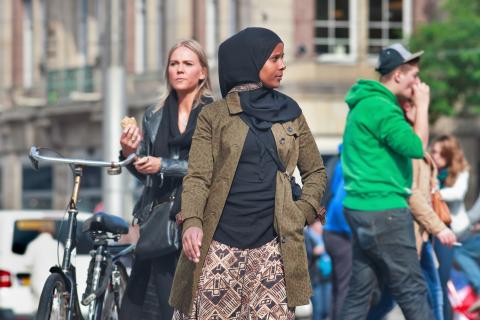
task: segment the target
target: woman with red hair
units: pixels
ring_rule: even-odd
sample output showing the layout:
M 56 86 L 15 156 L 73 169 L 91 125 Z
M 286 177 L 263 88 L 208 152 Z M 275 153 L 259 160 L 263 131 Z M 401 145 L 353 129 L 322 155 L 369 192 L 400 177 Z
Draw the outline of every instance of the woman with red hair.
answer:
M 469 170 L 469 165 L 465 158 L 462 148 L 458 139 L 451 135 L 441 135 L 432 142 L 431 154 L 439 171 L 438 177 L 441 196 L 447 203 L 451 212 L 452 221 L 451 226 L 452 231 L 461 239 L 469 227 L 470 223 L 464 204 L 464 199 L 468 188 Z M 454 249 L 450 247 L 442 245 L 437 239 L 434 239 L 434 246 L 435 252 L 439 261 L 439 272 L 444 298 L 444 319 L 450 319 L 452 312 L 448 297 L 447 283 L 449 279 L 452 266 Z

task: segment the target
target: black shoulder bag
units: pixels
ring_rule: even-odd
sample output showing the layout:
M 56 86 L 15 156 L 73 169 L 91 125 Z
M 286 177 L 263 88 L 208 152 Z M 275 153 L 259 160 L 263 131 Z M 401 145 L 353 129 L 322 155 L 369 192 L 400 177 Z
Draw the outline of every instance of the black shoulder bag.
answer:
M 160 198 L 151 197 L 151 193 L 153 188 L 151 177 L 147 175 L 146 180 L 146 185 L 139 200 L 135 206 L 133 215 L 140 225 L 140 236 L 136 246 L 135 253 L 139 260 L 156 258 L 180 250 L 181 246 L 181 229 L 176 223 L 176 221 L 170 219 L 172 208 L 173 208 L 176 194 L 176 189 L 165 195 Z M 151 146 L 147 144 L 146 149 L 146 154 L 149 155 Z
M 180 249 L 181 245 L 180 237 L 181 233 L 180 229 L 176 222 L 170 219 L 170 213 L 174 205 L 176 191 L 174 189 L 172 193 L 165 196 L 161 199 L 156 199 L 146 204 L 141 205 L 140 212 L 135 212 L 135 216 L 139 219 L 140 229 L 140 237 L 137 243 L 135 251 L 136 256 L 140 259 L 151 259 L 172 253 Z
M 240 118 L 245 122 L 261 144 L 265 147 L 267 151 L 277 165 L 279 171 L 287 176 L 289 180 L 291 185 L 292 195 L 293 200 L 296 201 L 300 199 L 302 194 L 302 189 L 298 183 L 296 183 L 295 177 L 289 175 L 284 165 L 280 159 L 277 152 L 276 145 L 274 150 L 272 146 L 268 146 L 267 144 L 258 134 L 255 127 L 251 124 L 250 118 L 243 113 L 241 113 Z

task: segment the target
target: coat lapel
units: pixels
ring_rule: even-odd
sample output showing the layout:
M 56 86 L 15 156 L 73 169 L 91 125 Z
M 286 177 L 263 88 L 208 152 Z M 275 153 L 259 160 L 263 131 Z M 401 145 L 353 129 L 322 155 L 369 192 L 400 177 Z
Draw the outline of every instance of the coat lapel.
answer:
M 249 128 L 238 115 L 242 110 L 238 93 L 229 93 L 226 98 L 227 106 L 230 116 L 229 121 L 225 122 L 226 124 L 222 130 L 222 139 L 226 139 L 222 145 L 229 149 L 227 151 L 231 155 L 225 158 L 230 160 L 230 168 L 234 169 L 237 167 Z M 231 174 L 235 174 L 235 170 L 231 170 Z

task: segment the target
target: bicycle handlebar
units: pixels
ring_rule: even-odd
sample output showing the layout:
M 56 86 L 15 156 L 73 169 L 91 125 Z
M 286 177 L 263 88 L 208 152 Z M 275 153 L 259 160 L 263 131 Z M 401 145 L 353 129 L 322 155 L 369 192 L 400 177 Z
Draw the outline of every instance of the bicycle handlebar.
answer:
M 38 162 L 40 161 L 61 163 L 66 164 L 70 164 L 83 166 L 96 167 L 102 167 L 115 168 L 124 167 L 133 162 L 133 161 L 137 154 L 134 153 L 128 156 L 125 160 L 117 162 L 115 161 L 110 162 L 104 161 L 84 160 L 80 159 L 45 156 L 40 155 L 40 151 L 36 146 L 32 146 L 30 150 L 29 157 L 35 169 L 38 169 Z

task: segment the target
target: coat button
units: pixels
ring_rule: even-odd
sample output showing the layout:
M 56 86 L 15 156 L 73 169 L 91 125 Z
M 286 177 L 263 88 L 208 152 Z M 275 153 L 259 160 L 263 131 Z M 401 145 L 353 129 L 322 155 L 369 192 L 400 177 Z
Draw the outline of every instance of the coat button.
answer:
M 283 136 L 280 140 L 280 144 L 283 144 L 281 145 L 285 144 L 285 139 Z
M 281 236 L 281 243 L 286 243 L 286 239 L 287 240 L 285 236 Z
M 292 127 L 288 127 L 287 130 L 290 134 L 291 133 L 293 132 L 293 128 Z

